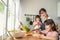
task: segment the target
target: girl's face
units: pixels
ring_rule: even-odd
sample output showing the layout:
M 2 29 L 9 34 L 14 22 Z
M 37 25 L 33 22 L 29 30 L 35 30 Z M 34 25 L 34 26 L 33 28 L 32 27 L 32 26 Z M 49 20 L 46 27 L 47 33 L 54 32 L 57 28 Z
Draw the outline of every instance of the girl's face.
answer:
M 45 25 L 45 29 L 48 31 L 52 30 L 51 29 L 51 25 Z
M 36 21 L 39 22 L 41 20 L 38 18 L 36 18 Z

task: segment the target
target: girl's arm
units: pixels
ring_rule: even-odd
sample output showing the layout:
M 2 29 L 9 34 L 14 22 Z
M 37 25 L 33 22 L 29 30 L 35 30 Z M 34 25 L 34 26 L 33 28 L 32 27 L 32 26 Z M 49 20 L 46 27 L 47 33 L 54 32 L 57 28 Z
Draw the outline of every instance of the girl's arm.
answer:
M 57 37 L 53 37 L 45 36 L 40 36 L 40 38 L 51 40 L 57 40 Z
M 39 33 L 45 34 L 45 31 L 47 30 L 44 30 Z
M 40 31 L 40 34 L 46 34 L 46 30 L 42 30 L 44 31 Z

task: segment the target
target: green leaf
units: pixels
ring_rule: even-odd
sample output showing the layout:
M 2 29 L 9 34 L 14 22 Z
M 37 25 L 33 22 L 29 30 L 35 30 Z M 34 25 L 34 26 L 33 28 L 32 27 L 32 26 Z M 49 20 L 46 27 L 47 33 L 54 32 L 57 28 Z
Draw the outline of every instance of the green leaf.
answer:
M 0 2 L 0 12 L 4 10 L 4 6 L 2 2 Z
M 31 29 L 26 26 L 23 26 L 22 29 L 27 32 L 31 31 L 29 30 Z

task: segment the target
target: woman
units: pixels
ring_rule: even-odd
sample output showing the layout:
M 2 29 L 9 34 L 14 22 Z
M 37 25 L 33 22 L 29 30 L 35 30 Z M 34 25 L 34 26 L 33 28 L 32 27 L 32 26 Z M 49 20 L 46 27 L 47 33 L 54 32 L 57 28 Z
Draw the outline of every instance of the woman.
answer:
M 45 8 L 41 8 L 39 11 L 39 14 L 43 20 L 41 21 L 43 22 L 48 19 L 50 19 L 50 17 L 49 17 Z M 42 22 L 41 30 L 45 30 L 44 22 L 43 24 Z
M 39 11 L 39 15 L 43 18 L 44 18 L 44 20 L 50 19 L 50 17 L 49 17 L 45 8 L 41 8 Z

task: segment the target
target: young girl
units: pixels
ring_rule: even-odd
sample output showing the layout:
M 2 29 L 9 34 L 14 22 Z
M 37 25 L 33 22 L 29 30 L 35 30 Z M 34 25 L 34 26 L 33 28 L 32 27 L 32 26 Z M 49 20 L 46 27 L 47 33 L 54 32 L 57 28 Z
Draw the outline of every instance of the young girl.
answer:
M 55 24 L 53 20 L 51 19 L 47 19 L 49 20 L 45 20 L 44 22 L 46 30 L 41 32 L 47 35 L 45 36 L 40 36 L 40 38 L 43 38 L 51 40 L 58 40 L 58 33 L 57 33 Z
M 41 25 L 41 19 L 39 15 L 38 14 L 35 18 L 35 22 L 33 23 L 34 29 L 40 29 Z
M 34 32 L 33 36 L 37 36 L 40 35 L 38 31 L 39 31 L 42 24 L 42 23 L 41 19 L 39 15 L 36 15 L 35 20 L 35 22 L 33 22 L 34 30 L 33 28 Z

